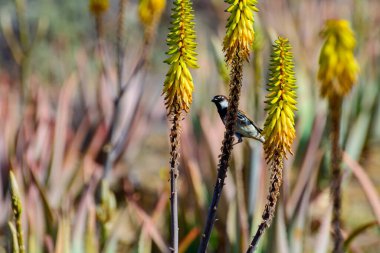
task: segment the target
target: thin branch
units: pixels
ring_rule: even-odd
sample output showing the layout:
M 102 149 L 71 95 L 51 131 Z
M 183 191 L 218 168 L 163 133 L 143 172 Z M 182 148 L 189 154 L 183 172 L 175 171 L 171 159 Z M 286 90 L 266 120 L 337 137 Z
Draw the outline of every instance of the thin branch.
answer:
M 147 64 L 148 54 L 149 56 L 150 49 L 154 40 L 154 36 L 153 35 L 150 37 L 145 36 L 144 41 L 140 55 L 138 59 L 133 67 L 132 71 L 127 80 L 122 85 L 122 61 L 124 57 L 118 55 L 117 66 L 118 86 L 117 93 L 114 99 L 113 104 L 113 110 L 109 126 L 106 137 L 103 143 L 103 147 L 101 151 L 96 160 L 103 163 L 104 171 L 104 176 L 108 175 L 112 168 L 113 164 L 115 160 L 118 156 L 119 152 L 117 147 L 123 147 L 127 136 L 125 130 L 121 136 L 117 143 L 113 143 L 114 135 L 119 122 L 121 106 L 121 102 L 127 88 L 141 70 L 145 68 Z M 124 54 L 121 46 L 122 34 L 119 34 L 124 29 L 118 28 L 118 38 L 120 38 L 120 42 L 116 48 L 117 54 Z M 119 26 L 123 26 L 123 22 L 119 21 Z M 121 2 L 125 2 L 125 0 L 119 0 Z M 120 3 L 120 6 L 125 6 L 121 3 Z
M 103 164 L 104 168 L 104 176 L 106 177 L 112 169 L 114 158 L 112 154 L 113 145 L 112 141 L 115 133 L 116 127 L 118 124 L 120 116 L 119 117 L 120 111 L 120 104 L 124 94 L 125 89 L 123 89 L 122 84 L 122 72 L 124 55 L 123 42 L 124 20 L 125 8 L 126 0 L 120 0 L 119 3 L 118 24 L 117 31 L 117 43 L 116 47 L 117 61 L 116 65 L 117 69 L 117 75 L 118 93 L 115 98 L 113 104 L 114 108 L 109 129 L 107 135 L 105 145 L 102 149 L 106 151 L 106 157 Z
M 110 123 L 103 146 L 101 152 L 98 156 L 97 160 L 102 161 L 104 169 L 104 177 L 108 177 L 107 176 L 111 170 L 116 157 L 116 153 L 114 151 L 114 145 L 113 141 L 114 137 L 120 118 L 121 102 L 125 93 L 126 88 L 130 82 L 144 65 L 147 53 L 146 52 L 147 43 L 144 42 L 144 47 L 143 52 L 140 57 L 138 62 L 135 66 L 126 84 L 122 85 L 122 74 L 124 55 L 123 42 L 124 20 L 126 0 L 120 0 L 119 3 L 118 26 L 117 29 L 117 41 L 116 48 L 117 60 L 116 64 L 117 70 L 117 93 L 114 99 L 113 104 L 113 110 L 111 118 Z
M 142 52 L 136 64 L 133 69 L 131 74 L 127 80 L 122 86 L 118 86 L 118 92 L 113 102 L 113 112 L 111 117 L 110 124 L 104 143 L 103 148 L 97 159 L 99 161 L 103 161 L 103 165 L 105 169 L 104 173 L 108 175 L 112 168 L 114 162 L 118 154 L 116 146 L 122 146 L 127 136 L 123 135 L 123 139 L 119 140 L 117 144 L 113 143 L 114 135 L 119 122 L 121 106 L 121 102 L 125 93 L 126 89 L 134 78 L 135 78 L 140 71 L 142 69 L 146 66 L 148 53 L 151 44 L 145 41 Z

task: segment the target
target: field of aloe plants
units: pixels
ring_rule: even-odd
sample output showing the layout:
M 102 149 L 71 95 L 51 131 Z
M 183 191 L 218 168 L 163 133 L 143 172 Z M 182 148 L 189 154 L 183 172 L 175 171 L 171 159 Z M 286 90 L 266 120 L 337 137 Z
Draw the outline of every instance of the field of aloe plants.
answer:
M 380 1 L 376 0 L 200 0 L 86 0 L 0 0 L 0 252 L 31 253 L 197 252 L 318 253 L 376 253 L 380 251 L 380 62 Z M 253 123 L 263 130 L 256 131 L 266 141 L 262 142 L 248 138 L 237 144 L 236 131 L 245 131 L 242 137 L 252 134 Z M 228 97 L 228 107 L 223 111 L 218 106 L 216 94 Z

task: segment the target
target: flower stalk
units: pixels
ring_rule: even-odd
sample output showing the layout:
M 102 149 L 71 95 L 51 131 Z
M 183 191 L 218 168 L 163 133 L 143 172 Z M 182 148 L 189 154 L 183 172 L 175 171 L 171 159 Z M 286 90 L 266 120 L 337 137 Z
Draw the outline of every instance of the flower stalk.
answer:
M 330 193 L 332 197 L 333 201 L 333 206 L 332 223 L 334 242 L 333 253 L 343 253 L 343 237 L 341 231 L 341 201 L 342 203 L 341 194 L 341 187 L 342 177 L 341 168 L 342 156 L 342 152 L 341 148 L 339 144 L 340 130 L 341 116 L 342 98 L 338 97 L 334 100 L 329 100 L 329 106 L 331 127 L 330 131 L 331 145 L 331 175 L 332 179 L 330 187 Z
M 319 65 L 318 78 L 320 82 L 321 97 L 327 98 L 329 105 L 329 114 L 331 125 L 330 131 L 331 141 L 331 180 L 330 189 L 333 205 L 333 213 L 332 222 L 334 242 L 333 253 L 343 253 L 343 239 L 341 231 L 341 187 L 342 175 L 341 171 L 342 151 L 339 142 L 340 131 L 341 111 L 342 103 L 345 96 L 349 93 L 356 81 L 359 70 L 359 67 L 356 61 L 353 53 L 356 42 L 354 34 L 346 20 L 327 20 L 321 34 L 325 41 L 321 50 L 319 61 Z
M 267 86 L 268 93 L 266 103 L 267 116 L 265 121 L 263 133 L 265 137 L 264 149 L 267 162 L 270 166 L 271 175 L 269 193 L 262 217 L 262 221 L 257 230 L 248 248 L 247 253 L 253 252 L 265 231 L 270 226 L 274 216 L 277 202 L 280 192 L 280 188 L 282 184 L 282 178 L 284 161 L 287 157 L 287 152 L 292 154 L 291 147 L 296 134 L 295 129 L 294 112 L 296 109 L 296 87 L 294 74 L 293 54 L 292 56 L 291 47 L 287 39 L 280 37 L 275 42 L 273 46 L 273 52 L 271 56 L 270 71 L 270 75 Z
M 215 221 L 217 208 L 222 192 L 228 168 L 233 146 L 235 127 L 237 116 L 241 91 L 243 74 L 243 61 L 248 60 L 254 39 L 254 33 L 253 26 L 254 20 L 253 16 L 254 12 L 259 10 L 256 7 L 256 0 L 225 0 L 231 5 L 225 10 L 231 14 L 227 21 L 226 30 L 226 34 L 223 43 L 223 50 L 225 54 L 225 60 L 230 66 L 229 99 L 229 105 L 227 111 L 224 137 L 219 158 L 217 178 L 214 189 L 213 197 L 209 208 L 206 223 L 204 227 L 198 251 L 198 253 L 202 253 L 206 252 L 208 244 Z
M 181 122 L 183 112 L 189 112 L 192 101 L 192 94 L 194 87 L 192 76 L 188 68 L 198 68 L 195 50 L 196 49 L 193 8 L 191 0 L 175 0 L 171 16 L 171 25 L 167 39 L 167 43 L 169 47 L 167 53 L 169 56 L 165 61 L 170 67 L 165 79 L 163 90 L 168 117 L 171 121 L 170 142 L 170 183 L 171 193 L 170 197 L 171 215 L 171 243 L 170 252 L 178 252 L 179 231 L 178 222 L 178 201 L 177 184 L 179 173 L 178 167 L 179 163 L 180 137 L 181 131 L 180 120 Z

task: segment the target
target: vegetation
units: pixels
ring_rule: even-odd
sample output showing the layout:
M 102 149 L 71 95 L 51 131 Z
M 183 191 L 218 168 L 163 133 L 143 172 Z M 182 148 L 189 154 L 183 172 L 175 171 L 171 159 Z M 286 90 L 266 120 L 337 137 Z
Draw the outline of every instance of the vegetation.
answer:
M 293 252 L 361 252 L 376 253 L 380 247 L 380 179 L 377 170 L 380 164 L 380 73 L 378 67 L 380 59 L 379 2 L 374 0 L 354 1 L 345 3 L 326 1 L 274 1 L 238 0 L 234 1 L 148 0 L 132 1 L 124 0 L 54 1 L 0 0 L 0 160 L 0 252 L 140 252 Z M 234 146 L 235 125 L 238 109 L 243 109 L 263 130 L 265 144 L 250 139 Z M 210 100 L 216 94 L 228 95 L 230 102 L 225 127 Z

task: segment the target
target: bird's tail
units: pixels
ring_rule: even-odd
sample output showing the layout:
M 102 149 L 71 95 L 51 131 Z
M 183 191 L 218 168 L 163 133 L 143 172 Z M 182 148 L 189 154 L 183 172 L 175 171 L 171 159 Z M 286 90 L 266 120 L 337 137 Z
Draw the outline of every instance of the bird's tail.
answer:
M 259 134 L 258 135 L 254 137 L 250 137 L 248 138 L 254 139 L 261 142 L 262 143 L 266 142 L 265 141 L 265 139 L 263 135 Z

